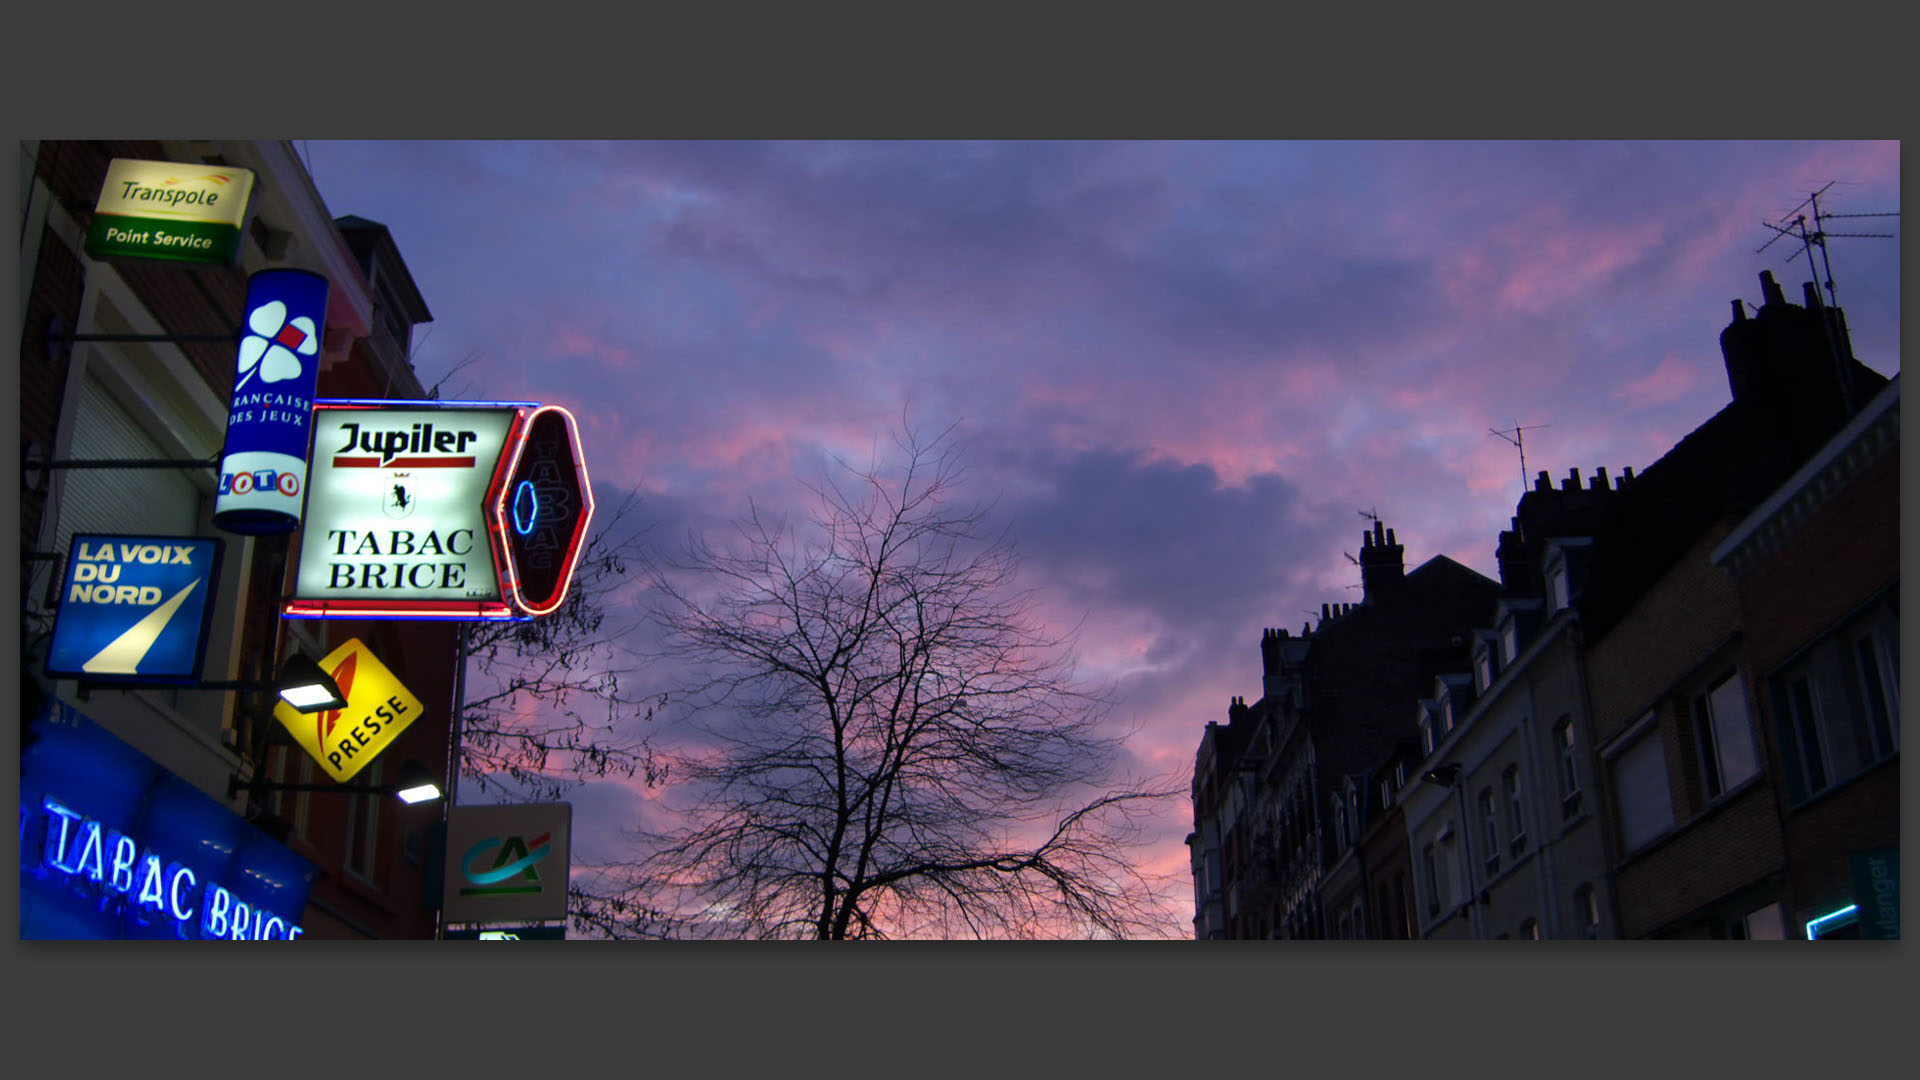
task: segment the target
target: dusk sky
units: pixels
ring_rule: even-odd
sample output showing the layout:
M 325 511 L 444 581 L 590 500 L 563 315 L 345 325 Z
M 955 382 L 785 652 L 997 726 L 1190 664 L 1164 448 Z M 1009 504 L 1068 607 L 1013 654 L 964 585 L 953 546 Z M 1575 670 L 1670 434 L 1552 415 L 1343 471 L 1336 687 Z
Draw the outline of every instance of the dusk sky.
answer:
M 1730 397 L 1717 343 L 1736 297 L 1760 304 L 1759 271 L 1771 269 L 1796 303 L 1809 266 L 1764 228 L 1831 180 L 1821 208 L 1835 214 L 1899 211 L 1898 142 L 1778 143 L 594 143 L 298 142 L 329 210 L 387 224 L 435 319 L 416 333 L 415 369 L 447 398 L 540 399 L 575 411 L 602 508 L 635 490 L 651 538 L 666 545 L 759 507 L 789 508 L 834 455 L 863 464 L 905 417 L 930 430 L 958 423 L 977 498 L 1009 527 L 1051 627 L 1080 627 L 1081 676 L 1113 687 L 1133 772 L 1186 778 L 1205 722 L 1224 721 L 1229 697 L 1260 695 L 1259 630 L 1302 627 L 1326 603 L 1356 602 L 1362 511 L 1377 512 L 1405 547 L 1409 570 L 1439 553 L 1495 577 L 1494 547 L 1522 489 L 1516 448 L 1488 431 L 1525 424 L 1528 471 L 1643 470 Z M 1899 371 L 1899 240 L 1836 237 L 1828 253 L 1858 358 L 1883 374 Z M 647 815 L 651 795 L 637 782 L 575 789 L 575 864 L 624 857 L 619 829 Z M 1148 868 L 1185 880 L 1190 807 L 1172 804 L 1145 855 Z M 1899 218 L 1836 219 L 1833 232 L 1898 233 Z

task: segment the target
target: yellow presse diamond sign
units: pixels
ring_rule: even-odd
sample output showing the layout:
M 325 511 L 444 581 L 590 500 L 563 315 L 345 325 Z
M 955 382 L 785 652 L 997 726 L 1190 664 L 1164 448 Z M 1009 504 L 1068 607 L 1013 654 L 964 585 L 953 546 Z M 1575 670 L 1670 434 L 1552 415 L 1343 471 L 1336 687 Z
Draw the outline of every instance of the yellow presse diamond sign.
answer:
M 348 640 L 320 661 L 321 668 L 334 678 L 347 702 L 346 708 L 302 714 L 283 701 L 275 706 L 274 716 L 304 750 L 337 782 L 345 782 L 359 772 L 419 716 L 423 705 L 358 638 Z

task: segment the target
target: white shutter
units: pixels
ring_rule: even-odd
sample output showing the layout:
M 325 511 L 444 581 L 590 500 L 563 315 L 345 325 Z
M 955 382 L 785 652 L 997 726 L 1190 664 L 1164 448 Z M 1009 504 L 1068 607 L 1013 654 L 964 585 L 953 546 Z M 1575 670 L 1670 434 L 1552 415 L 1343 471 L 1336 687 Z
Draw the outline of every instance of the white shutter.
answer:
M 195 536 L 202 494 L 185 470 L 168 469 L 64 469 L 54 549 L 66 557 L 74 532 L 92 532 Z M 96 379 L 86 377 L 80 389 L 67 457 L 74 460 L 123 459 L 162 459 L 178 456 L 166 453 Z

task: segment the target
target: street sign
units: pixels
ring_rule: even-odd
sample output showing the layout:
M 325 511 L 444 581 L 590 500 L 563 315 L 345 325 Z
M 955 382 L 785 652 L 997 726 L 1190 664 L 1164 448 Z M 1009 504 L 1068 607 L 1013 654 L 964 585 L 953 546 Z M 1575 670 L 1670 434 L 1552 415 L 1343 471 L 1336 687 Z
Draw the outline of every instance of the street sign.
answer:
M 518 614 L 502 594 L 497 567 L 497 529 L 487 513 L 503 481 L 502 458 L 521 421 L 515 406 L 420 407 L 421 403 L 322 401 L 314 409 L 313 462 L 293 600 L 283 610 L 293 617 L 448 618 L 512 618 Z
M 448 811 L 443 922 L 530 925 L 566 919 L 569 870 L 571 807 L 569 803 L 460 805 Z
M 344 708 L 302 714 L 283 701 L 274 706 L 274 717 L 303 749 L 337 782 L 346 782 L 368 764 L 421 714 L 423 705 L 358 638 L 348 640 L 321 660 L 320 665 L 334 679 L 347 702 Z
M 298 528 L 308 470 L 307 447 L 330 287 L 325 277 L 302 270 L 274 269 L 257 272 L 249 278 L 245 322 L 237 344 L 236 368 L 216 495 L 214 525 L 243 535 L 281 533 Z
M 499 531 L 505 540 L 507 590 L 518 608 L 534 617 L 552 612 L 563 602 L 586 539 L 594 505 L 576 424 L 570 412 L 556 406 L 545 406 L 532 412 L 514 449 L 505 484 L 494 509 Z
M 1853 852 L 1849 857 L 1849 866 L 1859 918 L 1860 935 L 1863 939 L 1882 940 L 1898 940 L 1900 935 L 1899 852 L 1897 848 Z
M 566 409 L 535 403 L 443 403 L 327 400 L 315 402 L 312 466 L 293 597 L 282 607 L 285 618 L 528 619 L 550 614 L 563 603 L 584 547 L 595 506 L 574 419 Z
M 199 681 L 222 542 L 212 538 L 113 535 L 82 533 L 72 536 L 66 580 L 45 665 L 48 676 L 105 681 L 126 680 Z
M 84 243 L 86 253 L 97 258 L 127 257 L 213 265 L 233 264 L 239 248 L 255 174 L 244 168 L 114 158 L 109 164 Z

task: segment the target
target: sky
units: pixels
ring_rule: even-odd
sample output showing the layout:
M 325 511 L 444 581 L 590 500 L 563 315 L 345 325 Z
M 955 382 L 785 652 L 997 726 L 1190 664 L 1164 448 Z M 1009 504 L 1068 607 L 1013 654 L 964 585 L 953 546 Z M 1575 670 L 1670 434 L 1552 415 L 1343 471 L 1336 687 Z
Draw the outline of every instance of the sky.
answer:
M 602 507 L 637 492 L 642 522 L 666 539 L 723 527 L 749 507 L 789 509 L 833 458 L 865 462 L 906 419 L 928 429 L 957 424 L 976 498 L 1007 527 L 1049 627 L 1077 630 L 1081 677 L 1112 688 L 1130 770 L 1186 779 L 1205 723 L 1225 720 L 1230 697 L 1260 695 L 1259 631 L 1299 628 L 1327 604 L 1359 601 L 1357 551 L 1370 513 L 1395 530 L 1410 570 L 1440 553 L 1495 579 L 1494 546 L 1523 488 L 1517 448 L 1491 431 L 1524 426 L 1527 473 L 1643 469 L 1730 399 L 1717 341 L 1736 298 L 1758 307 L 1764 269 L 1798 302 L 1809 263 L 1769 229 L 1817 190 L 1826 214 L 1898 212 L 1898 142 L 502 143 L 297 141 L 328 209 L 386 224 L 435 318 L 415 332 L 415 370 L 447 398 L 545 400 L 574 411 Z M 1899 371 L 1899 240 L 1835 236 L 1827 250 L 1858 358 L 1885 374 Z M 653 814 L 659 792 L 609 782 L 575 789 L 575 864 L 632 855 L 620 830 Z M 1184 880 L 1191 808 L 1175 802 L 1151 832 L 1141 866 Z M 1833 232 L 1898 233 L 1897 216 L 1830 221 Z

